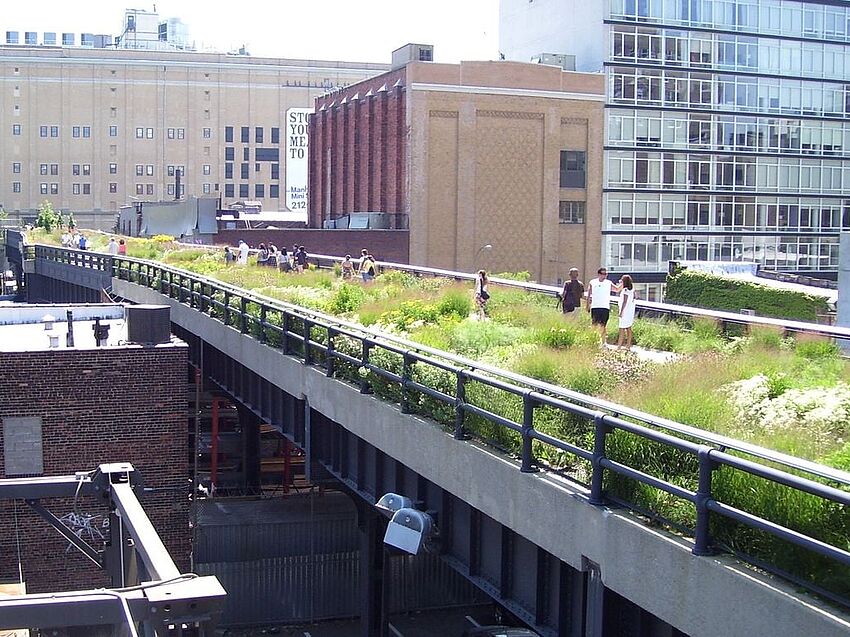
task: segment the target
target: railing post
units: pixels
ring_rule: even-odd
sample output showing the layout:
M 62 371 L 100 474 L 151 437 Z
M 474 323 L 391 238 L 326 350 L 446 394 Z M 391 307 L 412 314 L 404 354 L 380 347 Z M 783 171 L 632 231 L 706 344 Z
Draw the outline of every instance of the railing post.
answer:
M 469 438 L 464 429 L 466 411 L 463 408 L 465 401 L 466 377 L 465 370 L 459 369 L 456 374 L 456 387 L 455 410 L 455 425 L 454 438 L 458 440 L 465 440 Z
M 207 297 L 205 294 L 206 284 L 202 282 L 200 283 L 199 304 L 199 309 L 202 314 L 206 314 L 207 310 L 210 306 L 206 303 Z
M 535 404 L 530 391 L 523 392 L 523 406 L 522 441 L 521 472 L 526 473 L 536 472 L 533 462 L 532 443 L 531 435 L 533 428 L 533 421 Z
M 372 346 L 372 344 L 369 340 L 364 338 L 362 341 L 361 367 L 359 371 L 361 377 L 360 386 L 360 394 L 367 394 L 372 393 L 371 387 L 368 381 L 368 370 L 370 350 Z
M 335 352 L 334 342 L 334 338 L 337 332 L 329 326 L 327 328 L 327 342 L 326 359 L 325 364 L 327 377 L 332 377 L 334 373 L 335 361 L 334 350 Z
M 306 318 L 303 318 L 303 336 L 304 354 L 303 363 L 306 365 L 310 365 L 312 361 L 310 341 L 311 343 L 311 334 L 312 322 Z
M 405 351 L 403 355 L 402 382 L 401 389 L 401 402 L 400 407 L 401 413 L 406 414 L 411 413 L 409 392 L 408 387 L 408 383 L 412 380 L 411 376 L 412 366 L 412 358 L 409 352 Z
M 712 554 L 710 531 L 710 513 L 707 504 L 712 498 L 712 481 L 713 471 L 716 465 L 711 458 L 712 447 L 703 446 L 698 450 L 699 472 L 699 478 L 695 501 L 696 513 L 695 541 L 692 551 L 694 555 L 702 556 Z
M 240 332 L 244 334 L 248 332 L 247 309 L 247 305 L 248 301 L 244 296 L 240 296 L 239 303 L 240 301 L 240 311 L 239 320 Z
M 230 292 L 225 290 L 224 294 L 223 305 L 223 321 L 226 326 L 230 326 Z
M 601 460 L 605 458 L 607 434 L 612 430 L 610 426 L 605 423 L 605 414 L 601 412 L 597 412 L 594 417 L 595 430 L 593 456 L 591 461 L 592 465 L 591 491 L 589 501 L 592 505 L 604 505 L 603 485 L 604 469 L 601 464 Z
M 267 341 L 266 327 L 267 323 L 267 307 L 264 303 L 260 307 L 260 315 L 259 319 L 260 325 L 260 330 L 259 339 L 261 343 L 266 343 Z
M 289 335 L 290 331 L 291 323 L 290 315 L 288 311 L 284 310 L 282 320 L 282 349 L 284 354 L 289 354 L 290 352 L 289 341 L 290 337 Z
M 174 272 L 169 270 L 168 275 L 168 294 L 169 298 L 174 298 Z

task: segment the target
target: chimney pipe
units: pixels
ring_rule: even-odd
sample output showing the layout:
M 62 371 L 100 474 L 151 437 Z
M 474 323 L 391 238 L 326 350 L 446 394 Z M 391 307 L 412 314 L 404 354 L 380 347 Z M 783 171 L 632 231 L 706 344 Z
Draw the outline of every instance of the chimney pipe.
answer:
M 68 329 L 66 337 L 66 346 L 70 348 L 74 347 L 73 317 L 71 309 L 66 312 L 67 323 Z

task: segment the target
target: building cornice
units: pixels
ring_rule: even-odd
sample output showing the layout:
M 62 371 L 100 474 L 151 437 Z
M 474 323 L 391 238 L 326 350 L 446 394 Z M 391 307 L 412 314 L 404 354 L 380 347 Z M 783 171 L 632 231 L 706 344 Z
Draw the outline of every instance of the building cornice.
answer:
M 586 93 L 562 91 L 478 86 L 466 86 L 446 84 L 414 83 L 409 88 L 413 91 L 442 92 L 466 94 L 485 94 L 518 97 L 529 97 L 570 100 L 605 102 L 605 93 Z

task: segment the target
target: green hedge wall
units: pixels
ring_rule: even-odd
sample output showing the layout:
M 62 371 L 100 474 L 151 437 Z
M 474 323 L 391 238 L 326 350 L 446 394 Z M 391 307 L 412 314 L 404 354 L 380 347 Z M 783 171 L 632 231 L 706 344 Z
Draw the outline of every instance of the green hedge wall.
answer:
M 815 321 L 818 313 L 826 312 L 828 307 L 825 299 L 800 292 L 775 288 L 750 282 L 694 271 L 682 270 L 667 277 L 665 298 L 668 303 L 694 306 L 703 308 L 738 312 L 742 309 L 751 309 L 761 316 L 807 321 Z

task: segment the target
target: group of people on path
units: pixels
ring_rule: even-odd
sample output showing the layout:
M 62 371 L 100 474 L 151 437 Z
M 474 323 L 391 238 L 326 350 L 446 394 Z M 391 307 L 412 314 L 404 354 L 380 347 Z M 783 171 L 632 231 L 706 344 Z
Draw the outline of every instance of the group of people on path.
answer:
M 374 280 L 377 272 L 377 267 L 375 257 L 366 249 L 362 249 L 360 257 L 355 264 L 350 254 L 346 254 L 341 264 L 341 276 L 343 280 L 352 280 L 359 275 L 364 283 L 368 283 Z
M 260 243 L 257 252 L 257 265 L 263 267 L 272 267 L 284 272 L 304 272 L 307 268 L 308 255 L 304 245 L 293 245 L 291 252 L 287 252 L 285 247 L 279 249 L 272 243 Z M 249 255 L 251 250 L 245 240 L 240 240 L 236 249 L 225 245 L 224 252 L 225 263 L 229 265 L 235 263 L 239 265 L 247 265 Z
M 613 292 L 619 293 L 620 297 L 618 305 L 619 330 L 617 348 L 631 349 L 633 339 L 632 329 L 635 316 L 635 295 L 632 277 L 627 274 L 621 276 L 619 283 L 615 284 L 608 277 L 607 269 L 602 267 L 597 270 L 597 278 L 590 281 L 587 288 L 586 309 L 591 315 L 591 324 L 599 330 L 603 346 L 607 340 L 607 325 L 610 315 L 610 298 Z M 585 286 L 578 278 L 578 269 L 572 268 L 569 273 L 569 277 L 558 296 L 564 313 L 569 315 L 581 308 L 581 301 L 585 294 Z

